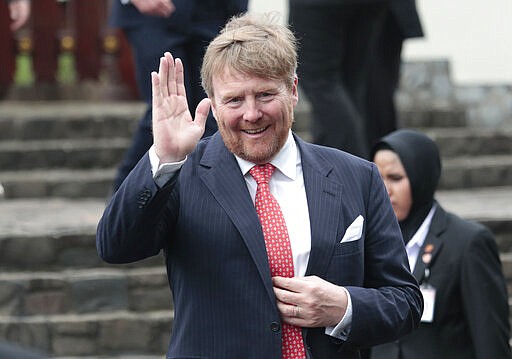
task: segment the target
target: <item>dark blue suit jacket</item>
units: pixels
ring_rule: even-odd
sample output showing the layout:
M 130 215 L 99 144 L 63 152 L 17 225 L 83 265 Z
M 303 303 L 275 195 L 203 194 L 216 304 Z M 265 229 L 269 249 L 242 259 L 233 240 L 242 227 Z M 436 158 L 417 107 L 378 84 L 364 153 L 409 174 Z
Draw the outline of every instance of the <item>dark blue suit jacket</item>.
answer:
M 149 159 L 146 155 L 128 177 L 109 204 L 98 226 L 97 249 L 102 259 L 114 263 L 132 262 L 164 251 L 174 301 L 175 313 L 168 358 L 255 358 L 280 358 L 281 348 L 280 318 L 275 301 L 262 230 L 244 179 L 234 156 L 227 150 L 219 133 L 199 143 L 195 151 L 189 155 L 178 176 L 163 188 L 159 189 L 152 178 Z M 316 275 L 335 284 L 345 286 L 351 295 L 353 307 L 352 327 L 347 341 L 343 342 L 324 334 L 324 328 L 303 329 L 309 358 L 359 358 L 358 347 L 393 340 L 417 326 L 422 308 L 422 299 L 414 277 L 410 274 L 400 231 L 378 171 L 373 164 L 334 149 L 306 143 L 295 137 L 302 157 L 302 165 L 311 223 L 311 252 L 306 275 Z M 347 228 L 360 214 L 365 218 L 362 239 L 339 244 Z

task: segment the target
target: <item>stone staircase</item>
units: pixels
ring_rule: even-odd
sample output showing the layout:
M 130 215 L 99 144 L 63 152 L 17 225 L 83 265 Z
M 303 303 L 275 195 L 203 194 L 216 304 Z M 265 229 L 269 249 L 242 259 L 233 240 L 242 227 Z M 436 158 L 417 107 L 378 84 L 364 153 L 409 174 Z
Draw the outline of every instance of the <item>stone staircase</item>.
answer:
M 144 359 L 163 358 L 167 347 L 173 316 L 170 293 L 161 256 L 128 265 L 109 265 L 100 261 L 95 248 L 95 228 L 104 207 L 116 166 L 129 143 L 137 120 L 145 109 L 141 103 L 64 102 L 42 103 L 23 102 L 9 103 L 0 103 L 0 179 L 5 191 L 5 199 L 0 200 L 0 338 L 41 350 L 58 359 L 130 358 Z M 449 68 L 445 62 L 405 64 L 398 98 L 402 126 L 422 129 L 440 145 L 444 169 L 438 198 L 445 207 L 464 217 L 483 222 L 496 234 L 509 287 L 512 291 L 512 108 L 506 106 L 512 101 L 512 87 L 502 86 L 497 91 L 496 86 L 463 88 L 451 84 Z M 306 101 L 297 108 L 295 131 L 308 139 L 309 108 Z

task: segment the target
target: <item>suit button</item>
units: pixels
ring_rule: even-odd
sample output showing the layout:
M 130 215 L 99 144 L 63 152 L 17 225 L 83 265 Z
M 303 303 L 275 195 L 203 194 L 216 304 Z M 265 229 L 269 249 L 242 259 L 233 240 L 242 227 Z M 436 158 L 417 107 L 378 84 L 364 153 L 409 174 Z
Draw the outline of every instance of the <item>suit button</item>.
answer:
M 281 327 L 279 323 L 277 322 L 273 322 L 270 324 L 270 328 L 272 332 L 277 332 L 279 331 Z

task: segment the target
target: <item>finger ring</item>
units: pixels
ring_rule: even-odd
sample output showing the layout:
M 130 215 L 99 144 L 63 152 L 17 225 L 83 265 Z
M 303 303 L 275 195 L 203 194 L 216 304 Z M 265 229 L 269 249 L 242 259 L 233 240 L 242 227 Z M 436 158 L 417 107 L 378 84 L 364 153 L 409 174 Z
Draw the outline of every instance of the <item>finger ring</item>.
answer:
M 294 309 L 294 315 L 297 319 L 299 317 L 299 313 L 300 309 L 298 306 L 295 306 Z

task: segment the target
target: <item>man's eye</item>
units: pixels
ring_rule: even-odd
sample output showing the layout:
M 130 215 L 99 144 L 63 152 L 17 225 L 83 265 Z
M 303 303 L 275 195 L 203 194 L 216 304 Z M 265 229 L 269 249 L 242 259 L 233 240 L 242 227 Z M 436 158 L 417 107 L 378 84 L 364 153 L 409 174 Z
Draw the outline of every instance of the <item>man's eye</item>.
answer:
M 268 99 L 273 97 L 275 95 L 272 93 L 268 92 L 264 92 L 259 95 L 259 98 L 264 99 Z
M 228 99 L 227 103 L 230 104 L 237 104 L 241 102 L 243 100 L 239 97 L 236 97 Z

